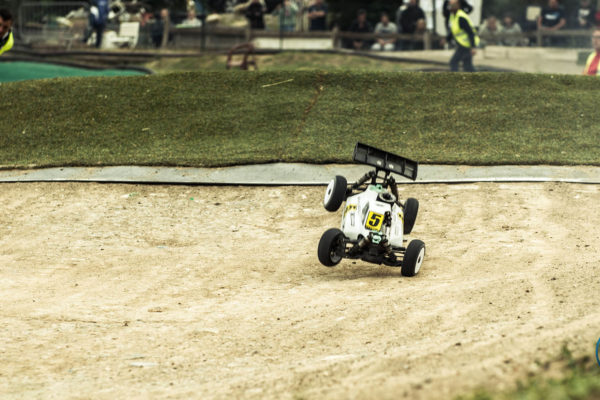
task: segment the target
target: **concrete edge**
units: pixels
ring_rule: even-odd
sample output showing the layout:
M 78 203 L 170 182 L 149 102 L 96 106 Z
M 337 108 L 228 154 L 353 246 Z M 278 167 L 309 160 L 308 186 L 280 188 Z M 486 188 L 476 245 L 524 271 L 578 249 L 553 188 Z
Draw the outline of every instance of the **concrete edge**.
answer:
M 110 167 L 70 167 L 20 170 L 0 170 L 0 183 L 39 182 L 88 182 L 126 184 L 206 185 L 285 186 L 325 186 L 335 174 L 345 176 L 349 182 L 354 182 L 372 168 L 364 165 L 352 164 L 328 164 L 324 165 L 285 163 L 274 163 L 217 168 L 114 166 Z M 501 166 L 468 166 L 423 164 L 419 166 L 419 176 L 415 182 L 399 177 L 398 182 L 402 184 L 451 184 L 485 182 L 528 182 L 532 183 L 553 182 L 592 184 L 600 184 L 600 167 L 588 166 L 517 166 L 513 165 Z

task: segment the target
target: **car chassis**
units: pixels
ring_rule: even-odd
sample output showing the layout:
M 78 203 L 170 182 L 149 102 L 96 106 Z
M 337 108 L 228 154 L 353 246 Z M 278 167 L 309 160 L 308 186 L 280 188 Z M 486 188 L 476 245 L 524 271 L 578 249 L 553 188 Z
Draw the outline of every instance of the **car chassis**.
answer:
M 343 176 L 336 176 L 329 184 L 325 193 L 324 206 L 330 212 L 337 211 L 343 202 L 347 202 L 342 217 L 341 230 L 333 228 L 326 231 L 319 242 L 318 255 L 322 264 L 329 267 L 337 265 L 343 258 L 352 259 L 360 259 L 367 262 L 401 268 L 402 275 L 413 276 L 419 272 L 425 253 L 425 244 L 419 240 L 412 240 L 406 248 L 404 235 L 411 233 L 417 216 L 419 203 L 415 198 L 408 198 L 404 203 L 399 200 L 398 186 L 393 174 L 397 174 L 416 181 L 419 163 L 358 142 L 352 157 L 355 162 L 376 167 L 350 186 Z

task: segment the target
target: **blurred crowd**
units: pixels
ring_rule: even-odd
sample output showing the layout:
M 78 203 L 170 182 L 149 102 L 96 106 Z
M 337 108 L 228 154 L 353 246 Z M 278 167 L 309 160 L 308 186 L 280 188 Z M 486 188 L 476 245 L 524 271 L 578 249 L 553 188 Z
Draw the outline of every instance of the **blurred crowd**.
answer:
M 524 30 L 519 23 L 515 21 L 514 17 L 509 11 L 501 16 L 489 15 L 480 26 L 479 33 L 486 44 L 515 46 L 528 44 L 529 40 L 519 35 L 524 31 L 540 30 L 544 32 L 555 32 L 568 29 L 573 30 L 591 30 L 600 24 L 600 16 L 591 0 L 580 0 L 576 8 L 568 9 L 561 5 L 559 0 L 547 0 L 545 7 L 532 7 L 530 13 L 537 16 L 533 22 L 525 22 Z M 544 37 L 544 45 L 559 46 L 565 43 L 565 38 L 557 36 Z
M 145 13 L 141 20 L 141 25 L 150 24 L 152 41 L 157 47 L 164 45 L 170 27 L 187 28 L 200 27 L 206 24 L 217 22 L 225 26 L 227 18 L 236 18 L 255 30 L 267 29 L 288 32 L 308 31 L 315 32 L 336 29 L 354 34 L 344 36 L 342 45 L 348 49 L 385 51 L 400 50 L 418 50 L 424 48 L 423 34 L 432 32 L 431 0 L 427 0 L 428 13 L 421 7 L 420 0 L 403 0 L 398 8 L 387 7 L 385 12 L 366 1 L 350 3 L 357 9 L 347 11 L 354 14 L 353 21 L 339 22 L 336 13 L 331 13 L 327 0 L 187 0 L 187 11 L 177 13 L 167 9 L 157 10 L 153 13 Z M 528 7 L 527 15 L 515 15 L 509 10 L 499 15 L 486 15 L 486 10 L 475 10 L 485 17 L 475 29 L 483 45 L 526 46 L 534 43 L 531 35 L 524 35 L 523 32 L 540 31 L 557 31 L 567 29 L 591 29 L 600 23 L 600 16 L 591 0 L 579 0 L 576 7 L 565 8 L 558 0 L 545 0 L 545 6 Z M 96 31 L 100 37 L 105 24 L 108 0 L 92 0 L 95 7 L 100 13 L 90 17 L 89 32 Z M 438 25 L 437 33 L 442 36 L 448 32 L 449 0 L 445 0 L 441 10 L 445 20 L 445 28 Z M 544 45 L 562 45 L 565 39 L 555 35 L 544 35 Z M 461 9 L 468 14 L 474 11 L 468 0 L 459 0 Z M 359 34 L 370 34 L 368 40 Z M 436 40 L 432 47 L 441 46 Z
M 563 29 L 591 29 L 600 23 L 600 16 L 591 0 L 579 0 L 577 7 L 567 9 L 557 0 L 548 0 L 543 7 L 533 7 L 527 14 L 536 13 L 532 21 L 526 19 L 525 15 L 514 15 L 510 9 L 500 15 L 487 15 L 478 28 L 483 44 L 513 46 L 528 45 L 530 41 L 522 33 L 528 31 L 540 30 L 545 31 L 557 31 Z M 275 15 L 279 17 L 280 29 L 286 33 L 305 29 L 304 25 L 299 30 L 299 22 L 303 17 L 308 19 L 307 31 L 319 31 L 331 29 L 333 25 L 330 20 L 327 0 L 207 0 L 202 13 L 208 8 L 223 12 L 243 12 L 253 29 L 265 29 L 264 15 Z M 405 0 L 399 8 L 381 14 L 374 18 L 368 7 L 369 3 L 365 1 L 363 8 L 357 10 L 356 17 L 351 25 L 339 27 L 344 31 L 356 33 L 368 33 L 383 34 L 396 33 L 408 35 L 425 33 L 432 24 L 427 21 L 426 14 L 420 5 L 420 0 Z M 383 37 L 375 40 L 348 40 L 344 45 L 351 49 L 397 50 L 422 48 L 422 41 L 398 40 Z M 461 8 L 469 14 L 473 9 L 468 0 L 461 0 Z M 544 45 L 560 45 L 560 38 L 547 37 Z M 448 18 L 448 1 L 445 0 L 442 10 L 446 20 L 446 30 Z

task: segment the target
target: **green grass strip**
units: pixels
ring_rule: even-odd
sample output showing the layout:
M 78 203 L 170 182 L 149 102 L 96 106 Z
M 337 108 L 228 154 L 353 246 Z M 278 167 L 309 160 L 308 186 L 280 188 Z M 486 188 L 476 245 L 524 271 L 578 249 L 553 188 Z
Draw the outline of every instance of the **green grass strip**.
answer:
M 427 163 L 488 164 L 600 164 L 600 114 L 597 109 L 600 79 L 574 76 L 515 74 L 383 73 L 319 72 L 261 72 L 197 72 L 135 77 L 56 79 L 0 84 L 4 123 L 0 135 L 0 166 L 5 167 L 81 165 L 148 165 L 219 166 L 280 161 L 321 163 L 350 161 L 354 144 L 360 141 Z
M 552 362 L 539 363 L 541 372 L 522 382 L 518 382 L 516 389 L 504 392 L 495 392 L 482 388 L 470 395 L 457 397 L 456 400 L 596 400 L 600 399 L 600 368 L 595 361 L 588 357 L 577 359 L 573 358 L 568 348 L 564 344 L 561 356 L 556 360 Z M 560 377 L 547 378 L 548 370 L 554 369 L 554 376 L 558 373 Z

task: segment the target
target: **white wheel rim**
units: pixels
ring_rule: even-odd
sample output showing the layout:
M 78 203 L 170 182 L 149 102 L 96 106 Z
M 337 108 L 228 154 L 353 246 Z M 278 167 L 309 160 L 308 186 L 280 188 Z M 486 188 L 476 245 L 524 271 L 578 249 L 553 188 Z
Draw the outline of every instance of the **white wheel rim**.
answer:
M 325 194 L 324 201 L 324 205 L 327 205 L 331 198 L 333 192 L 334 184 L 335 184 L 334 180 L 331 180 L 327 187 Z
M 416 275 L 419 271 L 423 262 L 424 257 L 425 253 L 425 249 L 423 246 L 420 251 L 416 260 L 415 267 L 415 273 Z

